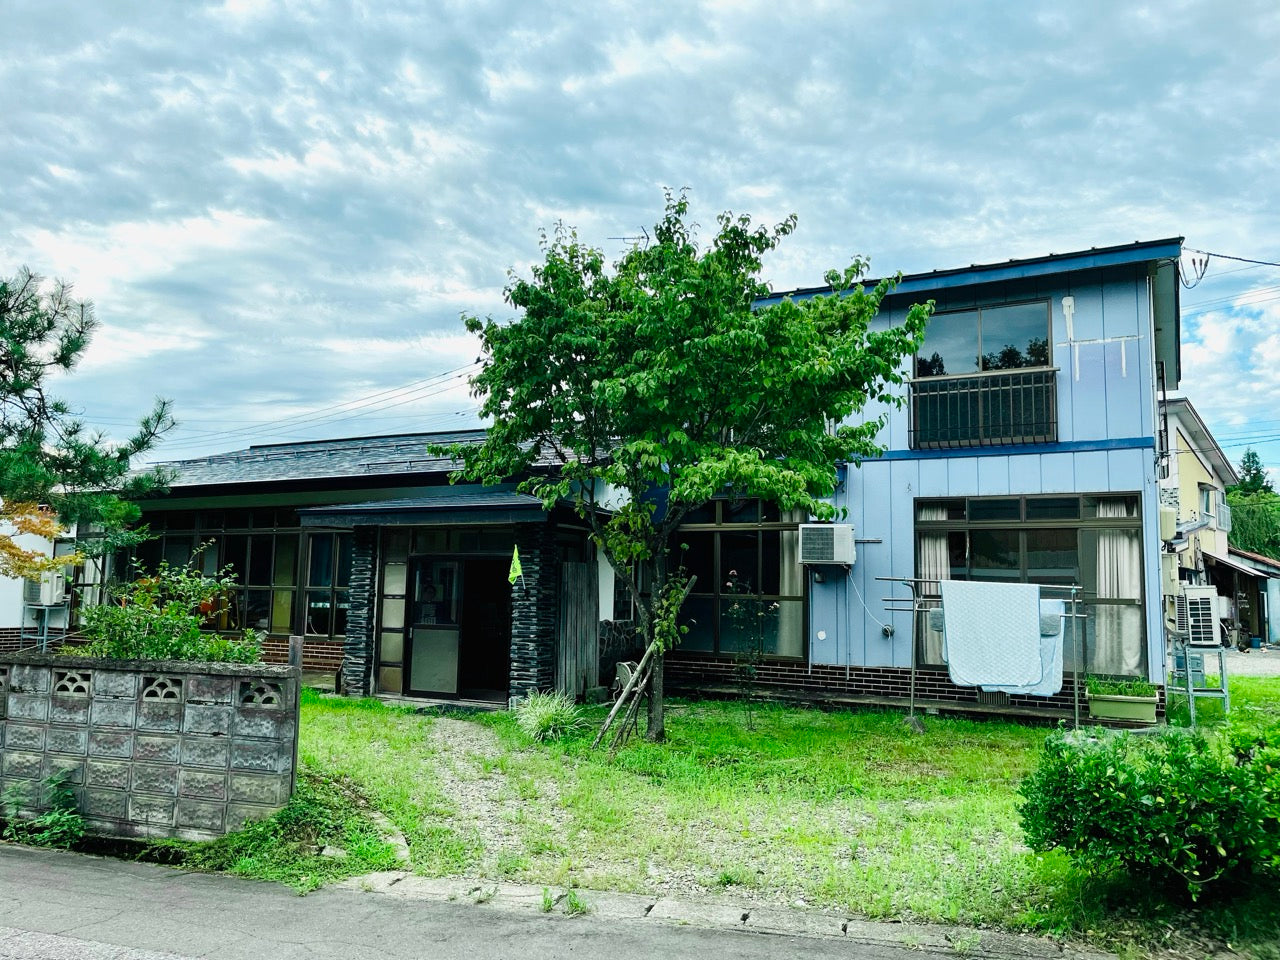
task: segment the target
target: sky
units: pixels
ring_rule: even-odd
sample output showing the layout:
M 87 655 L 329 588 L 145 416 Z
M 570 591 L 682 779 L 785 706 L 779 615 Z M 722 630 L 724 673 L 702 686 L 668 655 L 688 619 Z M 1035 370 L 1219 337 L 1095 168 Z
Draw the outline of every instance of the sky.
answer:
M 0 55 L 0 276 L 26 268 L 66 280 L 95 304 L 100 327 L 80 366 L 55 386 L 89 424 L 117 438 L 160 396 L 172 399 L 179 423 L 152 458 L 183 459 L 261 443 L 477 426 L 465 379 L 479 353 L 460 316 L 512 316 L 501 295 L 511 271 L 524 275 L 538 258 L 540 232 L 563 220 L 612 258 L 661 213 L 663 187 L 687 188 L 701 224 L 727 208 L 771 223 L 795 212 L 800 227 L 767 262 L 765 277 L 777 290 L 819 284 L 825 271 L 867 254 L 874 274 L 920 271 L 1172 236 L 1213 254 L 1280 262 L 1280 4 L 1240 0 L 1129 2 L 681 2 L 608 3 L 195 0 L 5 0 Z M 1200 284 L 1182 292 L 1184 388 L 1234 462 L 1252 442 L 1270 467 L 1280 469 L 1280 269 L 1212 256 Z

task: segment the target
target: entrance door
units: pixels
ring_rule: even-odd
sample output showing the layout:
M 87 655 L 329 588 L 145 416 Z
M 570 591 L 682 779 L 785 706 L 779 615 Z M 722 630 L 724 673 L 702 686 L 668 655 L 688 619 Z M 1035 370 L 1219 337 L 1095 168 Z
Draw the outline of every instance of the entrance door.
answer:
M 459 669 L 461 634 L 460 622 L 462 583 L 459 561 L 424 558 L 411 561 L 407 597 L 409 630 L 407 663 L 409 674 L 406 684 L 407 692 L 414 695 L 440 694 L 453 696 L 459 693 Z
M 505 702 L 509 692 L 512 616 L 511 587 L 508 579 L 509 557 L 475 556 L 462 560 L 465 586 L 462 597 L 460 675 L 460 693 L 467 698 Z

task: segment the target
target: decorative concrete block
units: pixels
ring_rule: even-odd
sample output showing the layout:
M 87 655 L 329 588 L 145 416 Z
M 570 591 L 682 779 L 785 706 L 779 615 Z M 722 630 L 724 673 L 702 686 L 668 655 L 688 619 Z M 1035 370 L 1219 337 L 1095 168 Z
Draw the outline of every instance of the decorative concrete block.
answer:
M 6 725 L 7 732 L 6 741 L 8 750 L 37 751 L 42 752 L 45 748 L 47 728 L 43 725 L 10 721 Z
M 184 733 L 227 735 L 231 728 L 232 709 L 230 706 L 189 704 L 186 709 L 182 728 Z
M 7 698 L 7 720 L 27 720 L 43 722 L 48 719 L 50 701 L 47 693 L 43 694 L 28 694 L 17 692 L 12 687 Z
M 85 790 L 82 814 L 87 818 L 106 818 L 112 820 L 125 820 L 128 814 L 128 794 L 122 789 L 95 789 L 91 787 Z
M 134 701 L 114 700 L 93 700 L 90 712 L 90 723 L 94 728 L 110 727 L 131 729 L 135 726 L 137 705 Z
M 140 734 L 135 735 L 135 741 L 133 757 L 137 760 L 159 763 L 178 763 L 180 758 L 180 738 L 176 736 L 169 736 L 158 734 Z
M 228 765 L 230 743 L 226 738 L 203 737 L 198 735 L 189 735 L 182 738 L 181 761 L 182 766 L 209 767 L 225 770 Z
M 147 794 L 174 796 L 177 792 L 179 768 L 171 764 L 157 764 L 135 763 L 132 770 L 131 789 L 134 795 Z
M 170 827 L 174 826 L 175 800 L 172 798 L 144 795 L 131 794 L 129 799 L 127 819 L 137 824 L 152 826 Z
M 68 783 L 80 785 L 84 783 L 85 763 L 84 759 L 72 757 L 46 754 L 43 763 L 42 779 L 46 781 L 56 778 Z
M 292 765 L 292 752 L 288 745 L 269 741 L 237 741 L 232 742 L 230 757 L 231 769 L 274 774 L 288 773 Z
M 292 740 L 297 725 L 292 712 L 260 707 L 242 707 L 236 711 L 231 731 L 236 738 L 254 738 L 266 740 Z
M 89 719 L 90 700 L 82 697 L 72 697 L 56 696 L 51 699 L 48 718 L 51 723 L 77 724 L 87 724 Z
M 86 766 L 86 783 L 91 788 L 100 788 L 123 791 L 129 789 L 131 766 L 127 762 L 93 759 L 88 759 Z
M 39 666 L 23 664 L 14 664 L 9 677 L 9 693 L 24 693 L 38 695 L 48 695 L 52 688 L 51 667 L 43 665 Z
M 91 728 L 89 734 L 88 751 L 90 756 L 118 758 L 130 758 L 133 754 L 134 735 L 130 733 L 110 732 L 101 732 Z
M 232 704 L 236 678 L 224 676 L 212 676 L 192 675 L 188 680 L 186 697 L 187 703 L 216 704 Z
M 93 675 L 93 697 L 98 698 L 137 699 L 139 686 L 139 675 L 134 672 L 99 669 Z
M 43 775 L 43 754 L 6 750 L 3 759 L 3 776 L 7 779 L 40 780 Z
M 183 798 L 178 800 L 176 808 L 176 825 L 180 828 L 191 829 L 207 833 L 223 833 L 225 823 L 225 804 Z
M 230 799 L 274 807 L 285 801 L 281 794 L 281 778 L 277 776 L 263 776 L 251 774 L 232 773 L 230 777 Z
M 45 749 L 50 753 L 69 754 L 84 756 L 87 751 L 88 732 L 86 728 L 50 726 L 47 733 Z
M 265 819 L 276 812 L 277 807 L 233 802 L 226 805 L 226 830 L 230 832 L 242 829 L 246 822 Z
M 210 771 L 183 769 L 181 773 L 179 792 L 180 796 L 210 801 L 225 801 L 227 797 L 226 774 Z
M 181 703 L 169 701 L 143 701 L 138 706 L 138 716 L 137 725 L 138 729 L 154 732 L 177 733 L 181 730 L 183 708 Z

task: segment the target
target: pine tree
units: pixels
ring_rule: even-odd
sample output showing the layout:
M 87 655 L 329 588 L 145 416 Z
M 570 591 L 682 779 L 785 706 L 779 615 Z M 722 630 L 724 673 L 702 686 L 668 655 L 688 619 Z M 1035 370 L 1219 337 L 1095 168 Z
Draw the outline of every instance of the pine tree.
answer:
M 113 545 L 139 514 L 129 499 L 161 486 L 166 478 L 155 472 L 131 473 L 131 460 L 150 449 L 160 436 L 174 425 L 169 401 L 158 399 L 132 436 L 120 443 L 111 443 L 100 433 L 88 430 L 65 403 L 47 392 L 49 377 L 73 370 L 89 343 L 97 323 L 91 303 L 73 298 L 70 285 L 60 281 L 47 286 L 43 278 L 23 268 L 14 278 L 0 279 L 0 503 L 0 517 L 10 533 L 0 533 L 0 574 L 28 576 L 51 565 L 51 560 L 16 547 L 10 534 L 58 530 L 48 524 L 54 516 L 59 524 L 93 524 L 108 534 L 106 545 Z

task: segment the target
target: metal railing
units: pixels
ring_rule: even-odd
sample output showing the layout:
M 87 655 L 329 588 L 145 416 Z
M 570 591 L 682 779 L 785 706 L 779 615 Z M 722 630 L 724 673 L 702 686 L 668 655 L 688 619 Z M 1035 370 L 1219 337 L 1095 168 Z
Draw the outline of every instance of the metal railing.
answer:
M 912 449 L 926 449 L 1050 442 L 1057 441 L 1056 392 L 1056 368 L 994 370 L 976 374 L 916 379 L 910 383 L 911 424 L 910 445 Z

